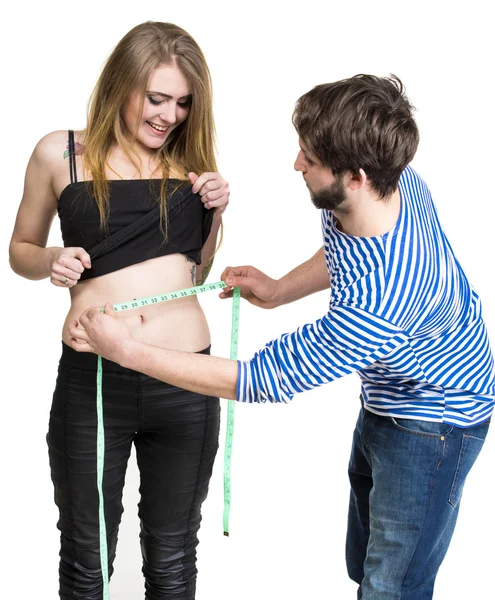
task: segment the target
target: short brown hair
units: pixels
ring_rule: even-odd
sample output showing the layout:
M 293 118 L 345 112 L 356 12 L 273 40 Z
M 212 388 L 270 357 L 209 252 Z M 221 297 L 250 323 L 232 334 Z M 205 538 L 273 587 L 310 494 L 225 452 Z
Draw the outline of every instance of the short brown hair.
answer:
M 372 187 L 382 198 L 389 196 L 397 187 L 401 173 L 414 156 L 419 142 L 419 131 L 412 115 L 414 108 L 406 97 L 403 83 L 394 75 L 384 78 L 363 74 L 347 79 L 316 86 L 297 100 L 293 116 L 293 124 L 302 140 L 321 162 L 325 166 L 331 168 L 335 175 L 345 172 L 359 173 L 360 167 L 366 172 Z

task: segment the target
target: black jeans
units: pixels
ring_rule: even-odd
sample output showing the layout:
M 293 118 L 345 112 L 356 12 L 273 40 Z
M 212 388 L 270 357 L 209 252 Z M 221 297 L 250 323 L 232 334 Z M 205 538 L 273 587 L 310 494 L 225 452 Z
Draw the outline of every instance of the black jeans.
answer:
M 206 496 L 218 443 L 220 412 L 219 399 L 192 393 L 164 383 L 103 359 L 103 402 L 105 433 L 105 464 L 103 486 L 109 560 L 109 576 L 113 571 L 112 564 L 115 556 L 118 530 L 123 510 L 122 497 L 127 462 L 134 442 L 140 475 L 140 492 L 139 515 L 141 523 L 141 543 L 147 600 L 183 599 L 190 600 L 195 598 L 197 534 L 201 519 L 201 506 Z M 99 551 L 99 539 L 96 446 L 96 378 L 97 356 L 77 352 L 63 345 L 47 438 L 55 499 L 60 512 L 58 527 L 61 531 L 60 594 L 61 599 L 98 600 L 102 599 L 102 581 Z

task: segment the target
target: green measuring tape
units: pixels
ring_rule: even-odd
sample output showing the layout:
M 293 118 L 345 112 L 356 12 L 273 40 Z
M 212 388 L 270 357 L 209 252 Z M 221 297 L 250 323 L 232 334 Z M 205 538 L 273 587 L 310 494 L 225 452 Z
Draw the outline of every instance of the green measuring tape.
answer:
M 108 553 L 104 508 L 103 485 L 105 442 L 103 412 L 102 378 L 103 372 L 101 356 L 98 356 L 97 377 L 97 484 L 99 499 L 99 526 L 100 556 L 103 584 L 103 600 L 109 600 Z M 222 289 L 228 287 L 223 281 L 210 284 L 202 285 L 121 303 L 113 306 L 114 312 L 120 312 L 131 309 L 196 295 L 200 293 Z M 230 468 L 233 440 L 235 401 L 228 401 L 227 427 L 224 460 L 224 508 L 223 519 L 224 535 L 229 537 L 229 523 L 231 492 L 231 483 Z M 240 288 L 236 287 L 233 291 L 232 323 L 230 359 L 237 360 L 238 346 L 240 303 Z

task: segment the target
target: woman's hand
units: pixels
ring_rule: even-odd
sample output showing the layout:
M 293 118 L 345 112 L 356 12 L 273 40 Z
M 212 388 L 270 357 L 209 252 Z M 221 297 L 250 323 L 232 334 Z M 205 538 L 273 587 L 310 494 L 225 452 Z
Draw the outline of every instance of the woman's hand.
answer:
M 219 216 L 223 214 L 229 202 L 230 191 L 228 182 L 218 173 L 214 173 L 206 172 L 199 176 L 191 171 L 188 176 L 191 183 L 193 193 L 198 193 L 201 197 L 201 199 L 207 209 L 215 209 L 215 213 Z
M 77 284 L 82 274 L 85 269 L 91 268 L 91 260 L 89 255 L 83 248 L 77 247 L 70 247 L 66 248 L 54 248 L 51 261 L 50 281 L 55 286 L 71 288 Z

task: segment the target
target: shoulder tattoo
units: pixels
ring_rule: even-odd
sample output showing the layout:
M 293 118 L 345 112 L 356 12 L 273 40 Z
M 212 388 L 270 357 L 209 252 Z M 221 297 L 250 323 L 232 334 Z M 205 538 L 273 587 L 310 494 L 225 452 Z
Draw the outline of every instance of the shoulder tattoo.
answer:
M 84 146 L 78 142 L 74 142 L 74 153 L 76 156 L 81 155 L 84 153 Z M 68 157 L 69 155 L 69 144 L 67 143 L 66 149 L 64 152 L 64 159 Z

